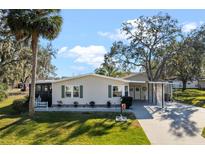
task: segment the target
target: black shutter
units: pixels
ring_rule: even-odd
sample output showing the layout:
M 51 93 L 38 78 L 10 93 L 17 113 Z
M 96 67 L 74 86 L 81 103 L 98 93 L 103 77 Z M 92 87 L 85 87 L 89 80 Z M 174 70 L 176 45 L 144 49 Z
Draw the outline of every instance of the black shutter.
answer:
M 63 84 L 61 87 L 61 97 L 64 98 L 65 96 L 65 86 Z
M 83 98 L 83 85 L 80 85 L 80 98 Z
M 109 98 L 113 97 L 111 96 L 112 90 L 112 86 L 110 85 L 108 85 L 108 98 Z
M 125 90 L 124 88 L 125 92 L 125 96 L 128 96 L 128 86 L 125 86 Z

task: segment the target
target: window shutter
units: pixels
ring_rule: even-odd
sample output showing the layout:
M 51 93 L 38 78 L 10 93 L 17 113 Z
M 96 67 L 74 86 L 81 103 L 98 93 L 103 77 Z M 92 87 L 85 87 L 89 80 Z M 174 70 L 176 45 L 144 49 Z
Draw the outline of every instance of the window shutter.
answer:
M 128 86 L 123 87 L 125 88 L 125 96 L 128 96 Z
M 83 98 L 83 85 L 80 85 L 80 98 Z
M 108 85 L 108 98 L 111 98 L 112 88 L 112 86 L 110 85 Z
M 61 97 L 64 98 L 65 96 L 65 86 L 63 84 L 61 87 Z

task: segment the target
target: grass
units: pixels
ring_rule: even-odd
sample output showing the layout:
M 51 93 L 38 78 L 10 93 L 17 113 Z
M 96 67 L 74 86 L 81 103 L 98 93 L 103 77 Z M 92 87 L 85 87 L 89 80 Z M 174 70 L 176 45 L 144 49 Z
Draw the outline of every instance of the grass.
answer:
M 105 113 L 99 112 L 91 113 L 87 112 L 83 113 L 71 112 L 39 112 L 34 114 L 36 115 L 32 118 L 29 118 L 26 114 L 22 115 L 13 115 L 11 107 L 10 107 L 12 100 L 16 99 L 23 96 L 13 96 L 0 103 L 0 144 L 65 144 L 74 144 L 87 145 L 91 144 L 100 145 L 104 144 L 107 145 L 127 145 L 146 144 L 150 144 L 150 143 L 138 121 L 137 121 L 132 113 L 126 113 L 128 118 L 128 122 L 115 122 L 115 117 L 119 113 Z
M 2 101 L 0 101 L 0 115 L 9 114 L 9 115 L 13 114 L 13 111 L 11 106 L 14 100 L 19 99 L 21 99 L 25 97 L 27 95 L 22 95 L 24 94 L 20 95 L 16 95 L 10 96 L 6 99 Z
M 205 139 L 205 127 L 202 132 L 202 135 Z
M 193 89 L 187 89 L 184 91 L 183 92 L 180 88 L 179 90 L 176 90 L 173 94 L 174 100 L 176 100 L 182 103 L 188 104 L 196 106 L 205 108 L 205 90 Z

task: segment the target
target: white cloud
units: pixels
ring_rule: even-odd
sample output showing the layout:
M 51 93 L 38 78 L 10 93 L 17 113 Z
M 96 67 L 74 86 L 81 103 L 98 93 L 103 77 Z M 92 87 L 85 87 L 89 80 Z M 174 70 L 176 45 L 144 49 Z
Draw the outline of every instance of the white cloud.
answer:
M 199 24 L 202 25 L 204 24 L 204 21 L 199 21 Z
M 191 23 L 184 24 L 182 28 L 182 31 L 186 33 L 191 31 L 197 28 L 198 26 L 199 25 L 195 22 L 191 22 Z
M 68 47 L 62 47 L 62 48 L 58 50 L 58 54 L 62 54 L 68 50 Z
M 107 38 L 111 40 L 117 41 L 124 40 L 126 39 L 126 35 L 119 29 L 116 29 L 112 32 L 105 32 L 99 31 L 98 34 L 99 35 L 103 37 Z
M 79 63 L 89 64 L 90 65 L 96 68 L 97 66 L 98 68 L 103 61 L 104 59 L 104 55 L 107 52 L 104 46 L 94 45 L 87 46 L 85 47 L 77 45 L 77 46 L 74 47 L 70 49 L 67 48 L 69 47 L 63 47 L 58 51 L 58 55 L 62 57 L 69 58 L 73 58 L 75 59 L 74 62 Z

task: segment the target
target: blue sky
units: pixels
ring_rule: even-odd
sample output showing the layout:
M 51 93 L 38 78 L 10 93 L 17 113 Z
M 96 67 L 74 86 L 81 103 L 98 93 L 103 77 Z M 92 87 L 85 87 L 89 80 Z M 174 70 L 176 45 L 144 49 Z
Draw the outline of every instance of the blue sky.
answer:
M 56 66 L 58 70 L 56 72 L 58 76 L 69 76 L 82 74 L 89 73 L 93 72 L 95 68 L 99 66 L 103 59 L 103 55 L 108 52 L 113 42 L 117 40 L 123 39 L 123 37 L 120 33 L 121 24 L 125 21 L 135 19 L 142 15 L 147 16 L 151 16 L 156 14 L 161 11 L 164 13 L 167 13 L 179 21 L 179 24 L 183 26 L 183 30 L 187 32 L 196 27 L 204 23 L 205 19 L 205 10 L 62 10 L 61 14 L 63 18 L 63 23 L 62 30 L 59 35 L 56 39 L 52 41 L 53 46 L 58 49 L 58 53 L 55 60 L 53 58 L 52 63 Z

